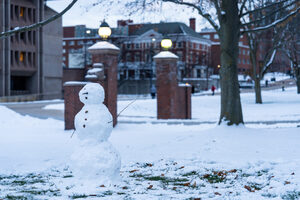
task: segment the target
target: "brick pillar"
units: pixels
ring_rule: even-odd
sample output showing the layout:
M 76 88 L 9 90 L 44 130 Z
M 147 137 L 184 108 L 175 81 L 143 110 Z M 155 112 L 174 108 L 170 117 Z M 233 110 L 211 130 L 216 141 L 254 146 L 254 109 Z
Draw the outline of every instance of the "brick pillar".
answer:
M 178 87 L 177 76 L 177 63 L 178 57 L 172 53 L 167 51 L 163 51 L 156 55 L 154 58 L 156 65 L 156 77 L 157 99 L 157 119 L 176 119 L 178 111 L 177 98 L 177 91 Z
M 178 91 L 178 103 L 179 107 L 178 118 L 181 119 L 191 119 L 191 96 L 192 88 L 190 84 L 179 84 Z
M 74 120 L 76 115 L 81 109 L 83 107 L 83 103 L 79 101 L 79 92 L 86 84 L 86 82 L 78 82 L 74 81 L 72 82 L 68 82 L 64 83 L 64 103 L 65 107 L 64 114 L 65 126 L 65 130 L 75 129 L 74 123 Z
M 105 41 L 100 41 L 102 42 L 98 42 L 89 48 L 88 47 L 88 52 L 92 54 L 92 61 L 94 64 L 98 63 L 98 64 L 102 63 L 103 64 L 104 74 L 104 79 L 99 82 L 103 87 L 105 91 L 105 99 L 104 104 L 107 106 L 113 117 L 113 124 L 116 125 L 117 121 L 117 75 L 118 71 L 117 69 L 118 61 L 118 57 L 120 50 L 119 48 L 112 44 Z

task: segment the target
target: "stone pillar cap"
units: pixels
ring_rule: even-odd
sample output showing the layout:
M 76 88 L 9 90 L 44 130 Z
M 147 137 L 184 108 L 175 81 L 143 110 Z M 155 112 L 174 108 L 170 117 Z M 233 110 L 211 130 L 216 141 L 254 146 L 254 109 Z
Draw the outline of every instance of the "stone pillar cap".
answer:
M 169 51 L 163 51 L 159 53 L 152 58 L 157 59 L 171 59 L 169 58 L 174 59 L 178 59 L 179 57 L 171 52 Z
M 95 43 L 95 44 L 88 48 L 88 50 L 90 53 L 97 52 L 97 50 L 114 51 L 120 52 L 119 51 L 121 50 L 118 47 L 113 44 L 110 43 L 106 41 L 102 41 Z

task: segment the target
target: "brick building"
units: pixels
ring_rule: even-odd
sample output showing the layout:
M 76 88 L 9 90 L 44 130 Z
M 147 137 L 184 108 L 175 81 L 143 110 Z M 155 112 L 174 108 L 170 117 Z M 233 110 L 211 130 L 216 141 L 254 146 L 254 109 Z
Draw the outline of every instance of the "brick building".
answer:
M 24 32 L 5 38 L 0 38 L 0 96 L 7 96 L 24 95 L 31 96 L 31 99 L 39 99 L 60 98 L 62 93 L 62 71 L 61 67 L 62 37 L 62 21 L 59 19 L 41 28 L 30 31 Z M 53 16 L 57 12 L 46 6 L 44 0 L 8 0 L 0 2 L 0 9 L 4 11 L 0 13 L 0 32 L 8 31 L 17 27 L 21 27 L 35 23 Z
M 199 34 L 208 39 L 212 41 L 211 52 L 211 65 L 215 74 L 219 74 L 219 69 L 221 65 L 220 56 L 221 55 L 220 48 L 220 42 L 219 37 L 215 30 L 213 29 L 202 29 L 202 30 Z M 247 39 L 245 35 L 244 35 L 240 38 L 239 45 L 239 49 L 238 68 L 238 72 L 241 74 L 247 74 L 251 71 L 250 54 L 249 47 L 247 43 Z
M 153 56 L 162 50 L 160 43 L 164 36 L 172 40 L 174 46 L 169 50 L 179 56 L 178 66 L 178 78 L 187 82 L 192 81 L 192 84 L 199 79 L 206 79 L 212 72 L 210 64 L 211 41 L 201 36 L 195 32 L 195 19 L 190 19 L 190 27 L 182 23 L 177 22 L 171 23 L 143 24 L 133 24 L 131 20 L 119 20 L 117 28 L 112 28 L 112 34 L 109 40 L 121 49 L 118 68 L 119 89 L 119 93 L 149 93 L 151 86 L 155 84 L 155 65 L 153 61 Z M 79 78 L 77 74 L 83 74 L 90 64 L 90 56 L 86 50 L 91 45 L 100 40 L 96 29 L 89 29 L 84 26 L 77 26 L 73 27 L 64 27 L 63 55 L 64 75 L 64 81 L 75 80 L 81 81 L 85 78 L 81 75 Z

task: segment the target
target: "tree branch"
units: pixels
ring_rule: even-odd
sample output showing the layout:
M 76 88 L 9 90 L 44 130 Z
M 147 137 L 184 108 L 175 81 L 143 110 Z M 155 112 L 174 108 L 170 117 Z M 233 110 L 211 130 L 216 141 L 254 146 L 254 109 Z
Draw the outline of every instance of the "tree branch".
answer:
M 266 9 L 275 5 L 278 5 L 288 1 L 290 0 L 283 0 L 281 1 L 267 5 L 263 7 L 257 8 L 253 10 L 251 10 L 242 14 L 241 13 L 241 17 L 245 16 L 246 15 L 252 14 L 252 13 L 260 11 Z
M 203 13 L 202 9 L 194 4 L 192 3 L 184 2 L 181 0 L 161 0 L 164 2 L 169 2 L 181 5 L 185 5 L 193 8 L 197 10 L 199 14 L 205 18 L 213 27 L 216 31 L 218 34 L 219 32 L 219 26 L 215 23 L 211 17 L 211 15 L 207 13 Z
M 0 33 L 0 38 L 4 38 L 12 35 L 16 33 L 28 31 L 38 28 L 39 28 L 59 18 L 63 15 L 70 9 L 74 6 L 73 5 L 79 0 L 73 0 L 63 11 L 53 16 L 48 19 L 31 25 L 22 27 L 23 28 L 16 28 L 12 30 Z
M 265 19 L 266 19 L 271 16 L 275 14 L 281 10 L 282 10 L 288 7 L 293 5 L 294 4 L 298 2 L 296 1 L 298 0 L 294 1 L 291 3 L 277 9 L 276 10 L 269 13 L 267 14 L 269 15 L 266 15 L 256 20 L 248 22 L 249 23 L 242 24 L 242 26 L 246 26 L 256 23 L 263 21 Z
M 242 4 L 240 8 L 239 16 L 242 17 L 242 14 L 244 9 L 246 5 L 247 0 L 243 0 Z
M 253 29 L 243 30 L 241 34 L 253 32 L 263 31 L 271 28 L 274 27 L 279 24 L 285 21 L 291 17 L 295 15 L 297 15 L 300 10 L 300 7 L 298 8 L 294 11 L 282 18 L 268 25 L 262 27 L 258 27 Z

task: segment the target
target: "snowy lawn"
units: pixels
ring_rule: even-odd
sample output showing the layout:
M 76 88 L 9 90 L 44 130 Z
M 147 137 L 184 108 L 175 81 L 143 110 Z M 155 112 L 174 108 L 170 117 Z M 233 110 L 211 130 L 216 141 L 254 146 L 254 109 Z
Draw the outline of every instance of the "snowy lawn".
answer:
M 250 124 L 245 127 L 226 127 L 213 124 L 191 125 L 187 126 L 183 125 L 152 124 L 155 116 L 155 100 L 138 100 L 124 112 L 121 121 L 130 118 L 135 119 L 142 118 L 146 119 L 146 124 L 129 124 L 121 123 L 114 129 L 110 140 L 120 153 L 122 158 L 121 182 L 115 186 L 100 185 L 95 181 L 84 182 L 73 176 L 70 161 L 70 156 L 79 142 L 76 136 L 70 138 L 72 131 L 64 131 L 64 122 L 51 119 L 43 120 L 20 115 L 0 105 L 0 199 L 172 199 L 294 199 L 300 199 L 300 128 L 296 127 L 298 123 L 285 123 L 270 125 Z M 281 121 L 300 120 L 300 97 L 292 88 L 285 92 L 277 91 L 264 92 L 263 97 L 266 104 L 256 106 L 253 102 L 253 94 L 242 94 L 243 108 L 245 121 L 268 121 L 277 120 Z M 193 113 L 197 121 L 216 121 L 219 113 L 219 96 L 193 97 Z M 125 106 L 129 101 L 118 102 Z

